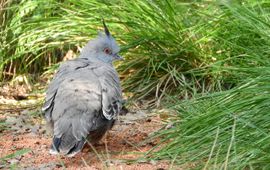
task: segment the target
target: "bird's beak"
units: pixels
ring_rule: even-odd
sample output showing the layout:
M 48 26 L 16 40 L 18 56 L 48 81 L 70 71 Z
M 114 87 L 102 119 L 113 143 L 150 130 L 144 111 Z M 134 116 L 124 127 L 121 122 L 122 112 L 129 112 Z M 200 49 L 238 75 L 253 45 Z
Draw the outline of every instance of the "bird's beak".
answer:
M 117 54 L 114 55 L 117 60 L 119 60 L 123 61 L 125 59 L 123 57 Z

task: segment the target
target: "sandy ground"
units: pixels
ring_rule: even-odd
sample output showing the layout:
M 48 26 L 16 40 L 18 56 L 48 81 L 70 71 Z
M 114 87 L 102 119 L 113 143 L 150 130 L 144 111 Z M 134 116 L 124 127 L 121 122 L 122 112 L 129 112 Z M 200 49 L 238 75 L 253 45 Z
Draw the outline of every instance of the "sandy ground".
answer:
M 157 141 L 156 140 L 152 141 L 146 140 L 150 134 L 161 128 L 162 125 L 159 116 L 146 116 L 146 114 L 141 111 L 133 114 L 129 113 L 125 116 L 120 117 L 120 119 L 112 129 L 110 130 L 99 144 L 95 146 L 85 146 L 81 153 L 72 158 L 68 158 L 63 156 L 59 156 L 50 155 L 48 152 L 51 141 L 51 137 L 47 132 L 44 121 L 38 116 L 29 116 L 30 111 L 25 111 L 19 114 L 9 113 L 0 113 L 0 119 L 5 120 L 10 126 L 7 130 L 3 130 L 0 133 L 0 159 L 0 169 L 7 169 L 11 167 L 15 167 L 15 169 L 103 169 L 136 170 L 169 169 L 170 164 L 168 162 L 154 161 L 146 161 L 143 157 L 144 154 L 156 145 Z M 18 151 L 23 149 L 29 149 L 28 153 L 20 154 L 18 156 Z M 10 158 L 4 158 L 8 155 L 17 153 L 17 155 Z

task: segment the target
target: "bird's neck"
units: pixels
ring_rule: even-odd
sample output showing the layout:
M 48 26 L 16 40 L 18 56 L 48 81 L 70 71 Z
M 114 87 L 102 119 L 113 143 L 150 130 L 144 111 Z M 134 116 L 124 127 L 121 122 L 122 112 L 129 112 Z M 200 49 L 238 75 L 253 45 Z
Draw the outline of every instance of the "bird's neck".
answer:
M 91 62 L 98 63 L 102 63 L 107 64 L 112 66 L 112 61 L 111 57 L 105 56 L 100 54 L 88 52 L 89 53 L 80 53 L 82 54 L 78 57 L 81 58 L 86 58 Z

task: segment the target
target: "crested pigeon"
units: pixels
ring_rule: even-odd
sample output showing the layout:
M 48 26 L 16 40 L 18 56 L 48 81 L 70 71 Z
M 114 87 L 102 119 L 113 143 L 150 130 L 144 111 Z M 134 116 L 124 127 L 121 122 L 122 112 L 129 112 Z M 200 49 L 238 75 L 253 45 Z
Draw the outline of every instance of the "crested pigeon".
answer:
M 83 147 L 86 142 L 95 143 L 99 141 L 103 136 L 113 125 L 117 116 L 121 110 L 123 102 L 120 82 L 118 74 L 113 66 L 113 61 L 123 59 L 118 53 L 120 49 L 113 37 L 111 35 L 104 21 L 103 20 L 104 33 L 99 33 L 98 37 L 92 40 L 90 40 L 82 50 L 80 56 L 75 59 L 67 61 L 61 64 L 58 71 L 49 85 L 46 95 L 45 102 L 42 108 L 47 123 L 51 126 L 53 134 L 52 145 L 50 151 L 51 154 L 63 154 L 72 157 L 82 150 Z

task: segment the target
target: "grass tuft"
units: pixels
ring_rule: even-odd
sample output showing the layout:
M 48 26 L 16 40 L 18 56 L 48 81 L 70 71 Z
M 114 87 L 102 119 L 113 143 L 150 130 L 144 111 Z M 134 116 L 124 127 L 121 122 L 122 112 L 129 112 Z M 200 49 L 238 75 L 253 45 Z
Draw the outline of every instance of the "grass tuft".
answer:
M 160 159 L 172 159 L 176 156 L 175 162 L 181 164 L 187 162 L 194 163 L 206 169 L 239 169 L 250 168 L 255 169 L 259 168 L 266 169 L 270 167 L 268 163 L 270 158 L 268 152 L 270 146 L 268 143 L 270 142 L 269 133 L 270 124 L 268 114 L 270 101 L 269 84 L 270 77 L 267 74 L 254 79 L 249 79 L 242 85 L 231 90 L 217 93 L 213 93 L 197 99 L 180 102 L 176 101 L 177 105 L 174 106 L 178 113 L 174 120 L 174 127 L 170 129 L 158 132 L 165 139 L 163 143 L 168 143 L 162 149 L 155 153 L 153 153 L 155 158 Z M 269 66 L 266 71 L 270 70 Z
M 204 93 L 197 94 L 195 98 L 188 100 L 179 101 L 178 96 L 169 98 L 173 99 L 169 105 L 179 112 L 176 117 L 172 117 L 173 128 L 162 130 L 156 135 L 163 139 L 161 150 L 148 153 L 153 157 L 157 159 L 165 159 L 174 160 L 174 163 L 181 164 L 189 163 L 194 164 L 196 168 L 207 169 L 269 169 L 269 163 L 270 158 L 268 153 L 269 147 L 269 106 L 270 102 L 269 85 L 270 80 L 269 73 L 270 69 L 269 58 L 269 20 L 270 12 L 269 3 L 264 2 L 244 1 L 247 3 L 239 4 L 222 4 L 220 7 L 220 14 L 209 26 L 215 27 L 215 31 L 207 35 L 213 44 L 213 50 L 216 50 L 216 62 L 209 67 L 205 67 L 206 70 L 212 71 L 223 87 L 228 84 L 229 88 L 220 92 Z

